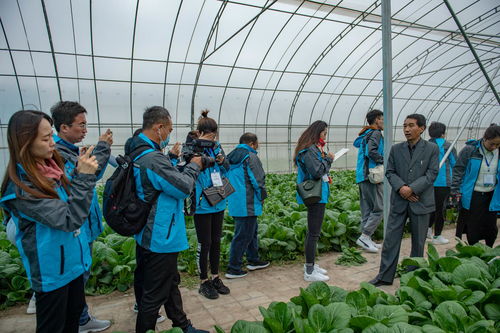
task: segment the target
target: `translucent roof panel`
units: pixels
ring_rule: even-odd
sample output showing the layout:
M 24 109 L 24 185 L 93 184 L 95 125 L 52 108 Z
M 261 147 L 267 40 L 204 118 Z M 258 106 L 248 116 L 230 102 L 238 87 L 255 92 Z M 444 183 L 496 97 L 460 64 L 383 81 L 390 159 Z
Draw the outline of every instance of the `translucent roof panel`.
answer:
M 265 157 L 268 169 L 280 164 L 266 159 L 274 155 L 286 161 L 291 153 L 272 153 L 284 145 L 288 151 L 302 130 L 312 121 L 322 119 L 334 127 L 329 139 L 336 145 L 349 147 L 370 108 L 382 108 L 382 62 L 381 1 L 343 0 L 300 1 L 296 0 L 171 0 L 43 1 L 14 0 L 0 2 L 0 125 L 3 134 L 10 115 L 21 108 L 47 111 L 59 100 L 76 100 L 86 107 L 92 135 L 97 136 L 102 128 L 112 126 L 120 128 L 123 139 L 140 125 L 144 107 L 161 104 L 170 110 L 182 137 L 187 129 L 194 126 L 200 110 L 208 108 L 222 128 L 233 129 L 220 136 L 229 143 L 235 143 L 244 129 L 255 130 L 266 147 Z M 408 113 L 421 112 L 431 121 L 441 121 L 450 127 L 450 133 L 458 133 L 459 127 L 469 124 L 461 140 L 478 135 L 480 130 L 493 122 L 500 122 L 499 104 L 443 0 L 399 0 L 392 2 L 392 30 L 394 126 L 400 125 Z M 451 4 L 494 86 L 498 88 L 500 76 L 495 74 L 500 65 L 500 4 L 495 0 L 463 0 Z M 401 140 L 400 133 L 395 133 L 395 140 Z M 4 136 L 1 148 L 7 147 Z

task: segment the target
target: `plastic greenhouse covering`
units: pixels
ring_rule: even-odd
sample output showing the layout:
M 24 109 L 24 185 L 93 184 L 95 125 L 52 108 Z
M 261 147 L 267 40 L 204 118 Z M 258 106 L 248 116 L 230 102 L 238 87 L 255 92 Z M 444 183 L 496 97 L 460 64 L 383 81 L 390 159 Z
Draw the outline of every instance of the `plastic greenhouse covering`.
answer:
M 335 151 L 345 146 L 352 150 L 334 164 L 335 168 L 354 168 L 356 152 L 352 143 L 364 122 L 365 113 L 372 108 L 383 109 L 381 1 L 365 0 L 310 1 L 288 0 L 99 0 L 1 0 L 0 5 L 0 103 L 1 157 L 0 170 L 3 174 L 8 158 L 6 130 L 9 117 L 19 109 L 35 109 L 49 113 L 50 107 L 59 100 L 77 100 L 88 110 L 89 132 L 84 143 L 93 144 L 101 132 L 110 127 L 114 133 L 113 155 L 121 153 L 125 141 L 141 124 L 145 106 L 164 105 L 172 115 L 175 127 L 171 141 L 184 141 L 188 131 L 195 125 L 201 109 L 209 109 L 220 126 L 220 141 L 229 152 L 244 131 L 256 132 L 261 143 L 260 156 L 268 172 L 292 172 L 290 158 L 299 135 L 312 121 L 320 119 L 330 123 L 329 150 Z M 442 0 L 392 0 L 392 43 L 393 121 L 395 142 L 403 139 L 401 125 L 407 113 L 422 113 L 431 121 L 439 121 L 448 125 L 448 139 L 454 139 L 462 126 L 467 126 L 458 143 L 460 149 L 466 139 L 478 137 L 490 123 L 500 122 L 499 103 L 453 18 Z M 500 76 L 495 73 L 500 65 L 500 3 L 496 0 L 465 0 L 450 2 L 493 85 L 498 86 Z

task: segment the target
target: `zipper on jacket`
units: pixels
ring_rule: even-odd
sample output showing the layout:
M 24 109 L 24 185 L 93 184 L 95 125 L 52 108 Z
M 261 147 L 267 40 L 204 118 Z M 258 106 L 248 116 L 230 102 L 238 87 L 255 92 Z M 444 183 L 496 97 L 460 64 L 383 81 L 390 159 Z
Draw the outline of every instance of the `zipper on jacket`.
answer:
M 172 228 L 175 223 L 175 213 L 172 217 L 172 218 L 168 231 L 166 238 L 167 239 L 168 239 L 171 233 Z
M 62 245 L 60 245 L 60 258 L 61 256 L 60 265 L 60 273 L 61 275 L 64 274 L 64 259 L 65 261 L 64 252 L 64 246 Z

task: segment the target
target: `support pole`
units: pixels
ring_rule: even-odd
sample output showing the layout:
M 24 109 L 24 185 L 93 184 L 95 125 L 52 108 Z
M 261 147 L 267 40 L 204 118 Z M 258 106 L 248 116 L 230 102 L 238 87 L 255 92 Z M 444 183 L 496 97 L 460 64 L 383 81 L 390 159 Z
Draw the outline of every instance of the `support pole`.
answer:
M 393 124 L 392 83 L 392 64 L 391 11 L 391 0 L 382 0 L 381 6 L 382 14 L 382 44 L 383 66 L 383 102 L 384 124 L 384 168 L 387 169 L 387 164 L 390 152 L 393 142 Z M 385 178 L 383 188 L 384 192 L 383 203 L 384 227 L 384 239 L 386 233 L 390 207 L 390 198 L 391 190 L 390 185 L 387 179 Z
M 463 132 L 467 126 L 476 114 L 476 110 L 477 110 L 483 98 L 489 87 L 485 85 L 485 87 L 476 103 L 476 104 L 469 118 L 463 125 L 460 130 L 458 134 L 453 141 L 451 145 L 446 152 L 439 164 L 439 169 L 442 169 L 441 168 L 450 154 L 452 150 L 455 146 Z M 499 64 L 496 69 L 494 75 L 493 73 L 493 77 L 496 77 L 497 73 L 498 73 L 500 68 L 500 64 Z
M 459 29 L 462 35 L 470 49 L 484 76 L 487 81 L 489 86 L 494 94 L 498 104 L 500 105 L 500 98 L 496 90 L 481 61 L 469 39 L 464 29 L 459 21 L 448 0 L 443 0 Z

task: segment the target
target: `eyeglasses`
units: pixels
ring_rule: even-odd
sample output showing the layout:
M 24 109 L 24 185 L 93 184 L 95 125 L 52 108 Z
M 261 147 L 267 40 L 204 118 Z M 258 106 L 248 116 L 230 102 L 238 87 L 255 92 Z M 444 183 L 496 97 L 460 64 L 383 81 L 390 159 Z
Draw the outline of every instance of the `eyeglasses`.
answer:
M 74 125 L 75 126 L 77 126 L 81 128 L 82 129 L 86 129 L 88 127 L 87 123 L 80 123 L 78 124 L 71 124 L 67 125 L 70 126 L 70 127 Z

